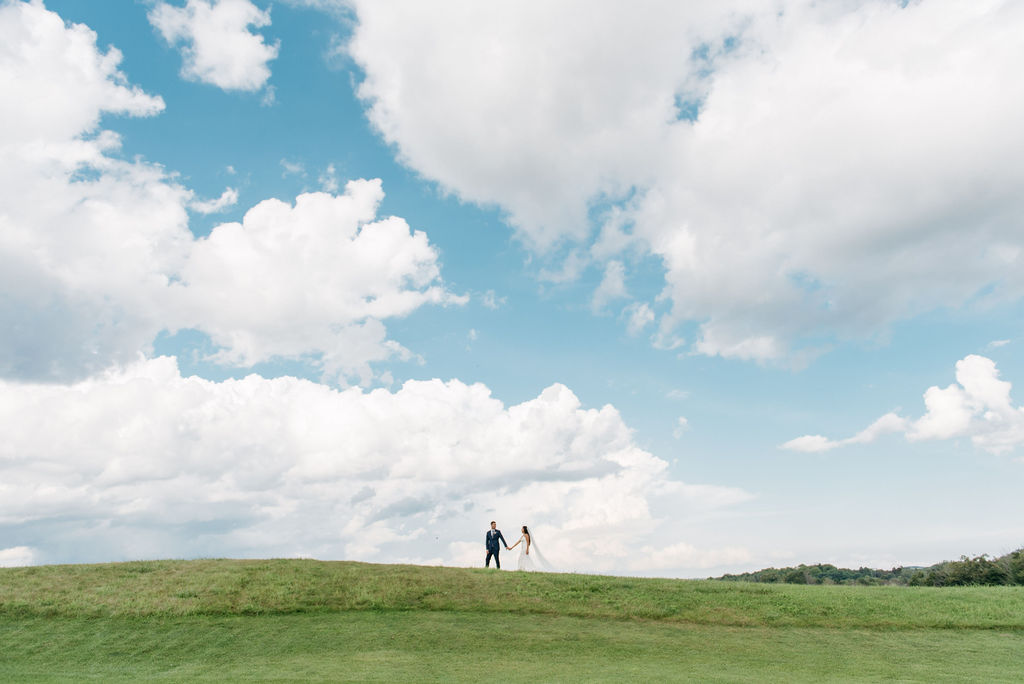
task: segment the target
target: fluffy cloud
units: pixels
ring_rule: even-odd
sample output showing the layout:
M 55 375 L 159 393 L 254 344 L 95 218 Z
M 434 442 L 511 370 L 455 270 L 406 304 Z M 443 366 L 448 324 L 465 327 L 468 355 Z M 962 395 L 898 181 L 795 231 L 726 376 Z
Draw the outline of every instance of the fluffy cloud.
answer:
M 342 196 L 313 192 L 299 196 L 293 206 L 279 200 L 265 200 L 248 211 L 241 223 L 222 224 L 194 246 L 181 272 L 181 283 L 171 288 L 179 294 L 189 318 L 184 325 L 206 331 L 223 351 L 217 359 L 233 365 L 247 366 L 276 357 L 300 357 L 316 349 L 318 361 L 330 375 L 358 373 L 365 382 L 371 378 L 368 364 L 405 351 L 396 343 L 387 341 L 381 319 L 408 314 L 425 303 L 464 302 L 464 298 L 452 297 L 439 283 L 438 255 L 423 232 L 412 232 L 404 220 L 395 216 L 373 221 L 383 194 L 380 181 L 351 181 Z
M 142 116 L 154 114 L 163 109 L 163 101 L 128 85 L 117 68 L 123 55 L 114 47 L 103 53 L 96 49 L 94 33 L 83 25 L 65 26 L 59 16 L 44 9 L 41 0 L 29 2 L 5 2 L 0 8 L 0 83 L 7 95 L 0 103 L 0 142 L 7 146 L 20 142 L 43 145 L 58 141 L 70 141 L 82 132 L 93 130 L 104 112 Z M 64 157 L 76 153 L 90 157 L 94 151 L 81 144 L 76 150 L 61 150 Z M 33 116 L 24 116 L 25 110 L 31 111 Z
M 77 379 L 137 357 L 161 331 L 194 328 L 208 333 L 221 348 L 217 360 L 245 366 L 279 356 L 308 359 L 332 375 L 371 378 L 370 362 L 409 354 L 387 336 L 383 319 L 406 314 L 425 303 L 464 301 L 447 293 L 440 283 L 437 254 L 423 233 L 412 231 L 401 218 L 375 218 L 382 193 L 380 181 L 349 182 L 341 195 L 318 193 L 300 196 L 293 205 L 271 199 L 253 206 L 241 223 L 218 225 L 207 238 L 196 240 L 188 228 L 188 210 L 215 211 L 238 199 L 231 188 L 216 201 L 195 203 L 192 192 L 176 183 L 160 166 L 143 161 L 125 162 L 109 154 L 120 145 L 116 134 L 98 128 L 103 114 L 152 115 L 162 110 L 163 102 L 128 85 L 117 68 L 122 56 L 115 49 L 99 52 L 95 34 L 83 25 L 68 25 L 38 2 L 0 4 L 0 85 L 6 94 L 0 105 L 0 322 L 0 377 L 57 380 Z
M 665 65 L 685 65 L 698 40 L 693 31 L 679 27 L 719 12 L 671 2 L 654 11 L 609 3 L 601 8 L 586 2 L 487 4 L 473 3 L 392 3 L 355 2 L 359 21 L 347 49 L 366 72 L 358 94 L 368 102 L 370 119 L 388 141 L 396 144 L 404 161 L 471 202 L 500 204 L 532 243 L 546 247 L 566 235 L 579 238 L 586 234 L 586 205 L 596 193 L 620 193 L 644 175 L 650 151 L 664 140 L 664 125 L 673 110 L 674 77 L 664 75 Z
M 442 381 L 408 382 L 398 391 L 337 390 L 295 378 L 264 379 L 256 375 L 220 383 L 180 375 L 173 359 L 159 357 L 70 386 L 0 382 L 0 423 L 8 426 L 0 451 L 0 528 L 3 538 L 34 549 L 37 561 L 196 556 L 307 556 L 382 561 L 408 560 L 474 565 L 481 561 L 481 536 L 488 520 L 497 518 L 510 532 L 523 522 L 535 527 L 547 557 L 561 569 L 644 572 L 704 567 L 724 551 L 680 546 L 669 562 L 643 549 L 655 545 L 666 525 L 679 526 L 696 516 L 749 499 L 741 489 L 681 483 L 668 476 L 666 463 L 637 447 L 615 408 L 585 409 L 567 387 L 553 384 L 534 399 L 506 408 L 484 386 Z M 734 563 L 735 549 L 721 558 Z
M 781 448 L 807 452 L 820 452 L 851 444 L 868 443 L 887 433 L 902 433 L 911 441 L 968 437 L 977 446 L 993 453 L 1009 452 L 1024 442 L 1024 407 L 1014 407 L 1010 397 L 1011 383 L 999 379 L 999 373 L 993 360 L 977 355 L 970 355 L 956 363 L 956 382 L 944 388 L 932 386 L 923 394 L 927 413 L 915 420 L 910 420 L 893 413 L 886 414 L 855 436 L 842 440 L 832 440 L 820 435 L 807 435 L 786 442 Z
M 183 77 L 212 84 L 225 90 L 255 91 L 263 87 L 270 76 L 269 62 L 277 57 L 278 46 L 265 44 L 263 36 L 250 32 L 249 27 L 264 27 L 270 25 L 269 11 L 262 11 L 248 0 L 189 0 L 184 7 L 176 7 L 163 2 L 157 3 L 149 13 L 149 21 L 171 45 L 182 43 Z
M 22 546 L 4 549 L 0 549 L 0 567 L 13 567 L 26 566 L 35 564 L 36 555 L 34 550 L 28 547 Z
M 111 113 L 146 117 L 162 110 L 163 101 L 129 86 L 117 68 L 122 55 L 113 47 L 104 54 L 96 48 L 94 32 L 81 25 L 66 26 L 59 16 L 45 10 L 40 2 L 0 4 L 0 86 L 6 95 L 0 102 L 0 305 L 0 375 L 57 378 L 93 373 L 113 361 L 132 359 L 160 328 L 154 317 L 163 303 L 167 280 L 183 264 L 191 240 L 184 205 L 190 193 L 167 181 L 161 169 L 142 163 L 123 162 L 106 155 L 120 144 L 115 134 L 97 129 L 101 115 Z
M 404 162 L 468 201 L 502 206 L 527 243 L 542 251 L 565 240 L 588 248 L 598 260 L 618 258 L 609 249 L 641 246 L 663 262 L 670 310 L 663 313 L 660 338 L 689 321 L 698 324 L 693 351 L 742 359 L 810 359 L 834 339 L 877 334 L 890 322 L 939 306 L 959 306 L 991 286 L 990 298 L 1018 298 L 1024 287 L 1021 185 L 1024 181 L 1024 83 L 1016 76 L 1024 59 L 1024 5 L 1009 1 L 900 3 L 876 0 L 855 3 L 782 0 L 768 4 L 737 1 L 718 3 L 645 3 L 642 8 L 613 3 L 357 3 L 358 23 L 348 51 L 366 72 L 359 91 L 370 119 Z M 610 203 L 616 205 L 595 244 L 592 217 Z

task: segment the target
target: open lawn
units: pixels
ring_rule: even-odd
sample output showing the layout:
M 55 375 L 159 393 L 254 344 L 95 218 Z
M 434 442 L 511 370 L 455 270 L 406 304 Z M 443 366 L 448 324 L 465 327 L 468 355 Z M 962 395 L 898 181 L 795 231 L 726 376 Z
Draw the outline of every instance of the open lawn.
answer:
M 1024 592 L 1018 587 L 945 588 L 794 586 L 521 573 L 291 560 L 257 561 L 212 560 L 143 562 L 86 566 L 54 566 L 0 570 L 0 680 L 258 679 L 394 681 L 476 681 L 491 677 L 504 681 L 1004 681 L 1024 681 Z

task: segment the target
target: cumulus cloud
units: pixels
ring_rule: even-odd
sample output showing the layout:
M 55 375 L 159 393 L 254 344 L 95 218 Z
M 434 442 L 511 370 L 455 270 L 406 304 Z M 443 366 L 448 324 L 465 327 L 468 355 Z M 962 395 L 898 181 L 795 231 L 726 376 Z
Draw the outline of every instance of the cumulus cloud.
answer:
M 1024 407 L 1015 407 L 1010 397 L 1011 383 L 1000 379 L 996 364 L 990 359 L 976 355 L 970 355 L 956 363 L 956 382 L 944 388 L 932 386 L 924 394 L 926 413 L 915 421 L 890 413 L 883 416 L 855 436 L 841 440 L 832 440 L 820 435 L 806 435 L 789 441 L 781 446 L 785 449 L 808 452 L 822 452 L 850 444 L 869 443 L 888 433 L 903 433 L 908 440 L 913 441 L 967 437 L 977 446 L 993 453 L 1002 453 L 1011 451 L 1024 442 Z
M 782 0 L 766 4 L 738 0 L 716 3 L 534 3 L 355 3 L 358 20 L 348 51 L 366 73 L 359 89 L 370 119 L 403 162 L 467 201 L 502 207 L 526 243 L 541 252 L 568 241 L 577 266 L 590 258 L 616 261 L 615 245 L 641 246 L 663 263 L 669 309 L 659 324 L 665 340 L 677 326 L 696 323 L 693 352 L 762 361 L 796 356 L 802 363 L 827 349 L 826 341 L 878 334 L 890 323 L 938 306 L 961 306 L 983 291 L 991 299 L 1018 298 L 1024 290 L 1021 186 L 1024 181 L 1024 83 L 1016 76 L 1024 59 L 1024 5 L 1011 1 L 898 3 L 879 0 L 853 3 Z M 607 232 L 593 216 L 608 216 L 617 228 Z
M 34 550 L 25 546 L 20 546 L 3 549 L 0 549 L 0 567 L 16 567 L 34 565 L 36 555 Z
M 119 137 L 98 127 L 102 115 L 111 113 L 138 116 L 150 116 L 163 109 L 163 101 L 129 85 L 118 69 L 122 54 L 112 47 L 106 53 L 97 50 L 95 33 L 81 24 L 68 25 L 38 2 L 0 4 L 0 87 L 6 95 L 0 100 L 0 293 L 0 376 L 60 378 L 91 373 L 114 361 L 130 359 L 149 343 L 161 326 L 153 319 L 163 302 L 167 281 L 185 260 L 191 239 L 184 206 L 191 194 L 173 183 L 155 166 L 116 160 L 106 154 L 119 146 Z
M 269 62 L 277 57 L 278 46 L 265 44 L 263 36 L 250 32 L 250 27 L 260 28 L 271 25 L 269 11 L 262 11 L 248 0 L 190 0 L 181 8 L 162 2 L 157 3 L 148 14 L 149 21 L 171 45 L 182 44 L 182 77 L 211 84 L 225 90 L 255 91 L 263 87 L 270 76 Z M 273 102 L 273 90 L 268 91 L 269 103 Z
M 586 409 L 568 388 L 554 384 L 532 400 L 506 407 L 483 386 L 451 381 L 408 382 L 398 391 L 339 390 L 295 378 L 264 379 L 256 375 L 218 383 L 180 375 L 173 358 L 147 360 L 70 386 L 0 382 L 0 422 L 8 427 L 0 451 L 0 527 L 4 538 L 34 549 L 39 562 L 120 558 L 216 556 L 306 556 L 374 561 L 414 560 L 476 565 L 482 560 L 480 535 L 491 518 L 510 528 L 525 523 L 536 528 L 547 556 L 562 569 L 641 572 L 706 567 L 706 551 L 682 548 L 667 561 L 642 549 L 657 546 L 663 528 L 750 498 L 740 489 L 683 483 L 668 476 L 666 463 L 638 447 L 615 408 Z
M 220 348 L 215 358 L 223 363 L 249 365 L 278 356 L 306 359 L 332 376 L 370 381 L 372 362 L 411 354 L 388 337 L 383 321 L 429 303 L 457 303 L 465 300 L 449 294 L 441 284 L 436 252 L 422 232 L 414 231 L 399 217 L 375 217 L 383 193 L 380 181 L 352 181 L 341 195 L 315 193 L 299 196 L 293 204 L 271 199 L 250 208 L 242 222 L 216 226 L 208 237 L 196 240 L 189 229 L 187 208 L 210 213 L 237 201 L 237 192 L 230 188 L 219 198 L 201 203 L 157 164 L 115 159 L 118 135 L 99 128 L 101 116 L 110 113 L 145 116 L 160 112 L 164 102 L 129 85 L 117 68 L 122 56 L 114 49 L 98 51 L 95 34 L 83 25 L 69 25 L 37 2 L 0 5 L 0 84 L 7 95 L 0 104 L 0 296 L 0 377 L 65 381 L 81 378 L 113 364 L 129 362 L 148 349 L 159 331 L 192 328 L 206 332 Z
M 358 94 L 368 103 L 370 119 L 388 141 L 396 144 L 404 161 L 469 201 L 501 204 L 531 243 L 547 247 L 565 236 L 580 238 L 586 234 L 586 206 L 595 193 L 624 191 L 647 164 L 651 148 L 661 140 L 666 116 L 671 114 L 674 83 L 662 92 L 659 87 L 666 64 L 686 63 L 694 46 L 693 31 L 679 29 L 696 14 L 713 14 L 669 3 L 650 11 L 609 3 L 599 7 L 581 2 L 494 4 L 409 2 L 386 6 L 371 2 L 355 2 L 359 22 L 347 49 L 366 72 Z M 484 159 L 503 161 L 488 166 Z
M 222 349 L 216 360 L 244 367 L 276 357 L 299 358 L 315 352 L 315 362 L 332 375 L 358 374 L 365 383 L 371 379 L 370 362 L 408 353 L 396 343 L 387 340 L 382 319 L 405 315 L 426 303 L 463 303 L 466 299 L 451 295 L 439 283 L 438 255 L 423 232 L 411 230 L 407 223 L 397 216 L 374 220 L 383 193 L 380 181 L 349 181 L 342 196 L 316 192 L 300 195 L 294 205 L 277 200 L 265 200 L 248 211 L 241 223 L 222 224 L 194 245 L 181 273 L 181 282 L 171 288 L 179 297 L 187 318 L 181 325 L 206 331 Z

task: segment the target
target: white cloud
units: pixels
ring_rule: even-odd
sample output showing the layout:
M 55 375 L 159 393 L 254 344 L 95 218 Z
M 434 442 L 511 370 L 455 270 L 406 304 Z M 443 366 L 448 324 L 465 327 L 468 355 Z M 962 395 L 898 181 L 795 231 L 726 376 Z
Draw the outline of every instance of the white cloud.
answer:
M 970 355 L 956 363 L 956 383 L 945 388 L 931 387 L 925 392 L 924 399 L 928 411 L 909 428 L 907 436 L 910 440 L 943 439 L 969 435 L 975 445 L 995 453 L 1009 451 L 1024 442 L 1024 407 L 1014 407 L 1010 397 L 1011 383 L 1000 379 L 995 363 L 990 359 L 976 355 Z
M 34 565 L 36 556 L 35 550 L 25 546 L 20 546 L 3 549 L 0 549 L 0 567 L 17 567 Z
M 651 338 L 652 346 L 657 349 L 664 350 L 674 350 L 685 346 L 686 339 L 674 333 L 673 327 L 664 316 L 660 322 L 657 330 Z
M 1018 298 L 1024 292 L 1023 163 L 1024 82 L 1016 77 L 1024 60 L 1024 5 L 1000 0 L 831 3 L 785 0 L 765 4 L 737 0 L 718 3 L 645 3 L 643 11 L 620 3 L 355 3 L 359 20 L 348 50 L 367 75 L 359 90 L 371 120 L 405 163 L 468 201 L 503 207 L 525 241 L 541 252 L 567 240 L 578 265 L 589 257 L 616 260 L 615 250 L 643 245 L 664 264 L 669 311 L 659 340 L 687 321 L 699 324 L 693 352 L 762 361 L 796 355 L 798 364 L 825 350 L 806 341 L 876 335 L 890 323 L 938 306 L 960 306 L 992 285 L 989 299 Z M 609 222 L 631 226 L 629 236 L 617 228 L 593 245 L 592 208 L 617 202 Z
M 423 232 L 414 231 L 398 216 L 373 220 L 383 195 L 380 181 L 349 181 L 342 196 L 314 192 L 298 196 L 294 206 L 278 200 L 265 200 L 248 211 L 242 222 L 217 225 L 208 237 L 197 241 L 181 271 L 181 282 L 170 289 L 180 297 L 184 318 L 179 325 L 204 330 L 222 350 L 216 360 L 245 367 L 276 357 L 301 358 L 315 352 L 315 362 L 331 375 L 358 375 L 365 384 L 372 378 L 369 362 L 385 360 L 395 354 L 408 358 L 408 352 L 387 338 L 382 319 L 403 316 L 426 303 L 464 303 L 465 299 L 451 295 L 441 286 L 437 253 Z
M 71 148 L 70 141 L 84 132 L 93 132 L 104 112 L 148 117 L 164 109 L 163 100 L 126 84 L 125 78 L 117 69 L 123 55 L 115 48 L 109 48 L 105 54 L 96 49 L 96 34 L 82 24 L 65 25 L 60 17 L 45 10 L 40 0 L 29 3 L 4 3 L 0 8 L 0 25 L 5 33 L 0 47 L 0 79 L 6 95 L 0 102 L 0 142 L 6 146 L 18 143 L 46 145 L 59 141 Z M 76 154 L 90 158 L 96 151 L 83 144 L 54 155 L 64 161 Z M 47 81 L 39 80 L 39 75 L 46 75 Z M 32 116 L 25 116 L 24 111 L 31 111 Z
M 285 159 L 281 159 L 280 162 L 283 170 L 282 177 L 286 177 L 291 175 L 306 176 L 306 171 L 304 165 L 300 162 L 295 162 Z
M 204 201 L 193 201 L 188 205 L 192 210 L 202 214 L 218 213 L 231 206 L 237 205 L 238 197 L 238 190 L 228 187 L 218 198 Z
M 655 319 L 655 314 L 648 304 L 635 302 L 625 308 L 623 313 L 628 315 L 627 329 L 630 335 L 637 335 L 648 325 L 652 323 Z
M 613 260 L 606 263 L 602 280 L 592 296 L 591 309 L 596 313 L 603 311 L 606 305 L 612 300 L 626 297 L 628 293 L 625 284 L 625 268 L 621 262 Z
M 189 230 L 187 209 L 215 210 L 238 198 L 232 188 L 216 201 L 198 202 L 159 166 L 142 161 L 123 162 L 107 154 L 120 144 L 117 135 L 97 128 L 102 114 L 152 115 L 163 107 L 162 101 L 129 86 L 118 69 L 118 51 L 98 52 L 95 34 L 82 25 L 69 26 L 39 3 L 0 4 L 0 84 L 6 95 L 0 103 L 0 275 L 0 377 L 59 380 L 78 379 L 146 352 L 159 331 L 193 327 L 208 333 L 221 348 L 217 357 L 221 362 L 248 365 L 276 356 L 306 358 L 330 374 L 370 379 L 372 361 L 410 354 L 387 336 L 383 321 L 431 302 L 460 303 L 465 299 L 447 294 L 440 281 L 436 252 L 422 232 L 414 231 L 399 217 L 374 218 L 382 193 L 380 181 L 354 181 L 341 196 L 319 193 L 299 196 L 294 205 L 269 199 L 248 210 L 242 222 L 216 226 L 207 238 L 196 240 Z
M 779 448 L 810 453 L 814 453 L 828 451 L 841 445 L 841 443 L 827 438 L 821 435 L 805 435 L 786 442 Z
M 888 413 L 879 418 L 869 426 L 852 437 L 838 441 L 832 440 L 820 435 L 809 435 L 796 438 L 785 443 L 782 448 L 796 451 L 811 452 L 822 452 L 853 444 L 860 444 L 873 442 L 879 437 L 885 434 L 904 431 L 907 426 L 907 420 L 894 413 Z
M 997 348 L 1005 346 L 1010 344 L 1011 340 L 1007 339 L 1000 340 L 995 340 L 986 345 L 990 348 Z
M 990 359 L 976 355 L 970 355 L 956 363 L 956 382 L 945 388 L 931 387 L 924 394 L 926 413 L 915 421 L 891 413 L 884 415 L 867 428 L 851 438 L 835 441 L 820 435 L 807 435 L 786 442 L 781 448 L 807 452 L 821 452 L 852 444 L 873 442 L 883 434 L 901 432 L 911 441 L 968 437 L 977 446 L 993 453 L 1009 452 L 1024 443 L 1024 407 L 1014 407 L 1010 397 L 1011 383 L 1000 379 L 995 363 Z
M 322 190 L 329 193 L 337 193 L 339 187 L 339 183 L 335 166 L 330 163 L 323 173 L 319 176 L 318 181 Z
M 0 4 L 0 86 L 5 94 L 0 100 L 0 293 L 0 376 L 51 378 L 80 377 L 116 361 L 133 359 L 162 326 L 154 320 L 162 306 L 168 280 L 183 264 L 191 240 L 185 208 L 191 194 L 169 181 L 160 168 L 140 162 L 122 162 L 106 155 L 120 145 L 117 135 L 97 128 L 102 114 L 110 113 L 147 117 L 163 109 L 163 101 L 128 85 L 118 68 L 122 55 L 113 47 L 103 54 L 96 47 L 96 35 L 84 25 L 68 25 L 38 2 Z
M 178 7 L 162 2 L 157 3 L 149 13 L 149 21 L 171 45 L 182 43 L 182 77 L 209 83 L 225 90 L 255 91 L 263 87 L 270 76 L 269 62 L 278 56 L 278 46 L 266 44 L 262 35 L 251 33 L 249 27 L 261 28 L 270 25 L 269 10 L 263 11 L 247 0 L 188 0 L 184 7 Z M 274 91 L 268 91 L 266 104 L 272 104 Z
M 358 92 L 370 107 L 369 118 L 387 140 L 396 144 L 404 161 L 471 202 L 502 204 L 528 240 L 540 246 L 553 244 L 564 236 L 585 236 L 587 204 L 597 193 L 620 193 L 643 177 L 652 147 L 663 140 L 664 125 L 671 115 L 675 83 L 663 71 L 685 67 L 696 40 L 686 23 L 717 13 L 672 2 L 640 12 L 633 6 L 576 2 L 495 4 L 399 3 L 355 2 L 358 22 L 348 50 L 367 75 Z M 485 160 L 501 159 L 503 163 L 486 165 Z M 607 50 L 613 43 L 623 50 Z
M 687 418 L 680 416 L 677 420 L 676 425 L 673 431 L 673 436 L 677 439 L 681 438 L 684 433 L 689 429 L 689 422 Z
M 158 357 L 69 386 L 0 382 L 0 422 L 8 427 L 0 451 L 0 525 L 35 549 L 39 562 L 123 558 L 217 556 L 306 556 L 374 561 L 414 560 L 477 565 L 486 521 L 497 518 L 507 530 L 524 523 L 536 528 L 548 558 L 561 569 L 640 572 L 706 566 L 697 549 L 668 563 L 642 549 L 659 544 L 664 528 L 749 499 L 747 492 L 733 488 L 686 484 L 669 478 L 666 463 L 639 448 L 615 408 L 585 409 L 567 387 L 553 384 L 534 399 L 506 408 L 484 386 L 442 381 L 408 382 L 398 391 L 337 390 L 294 378 L 266 379 L 256 376 L 219 383 L 180 375 L 173 359 Z

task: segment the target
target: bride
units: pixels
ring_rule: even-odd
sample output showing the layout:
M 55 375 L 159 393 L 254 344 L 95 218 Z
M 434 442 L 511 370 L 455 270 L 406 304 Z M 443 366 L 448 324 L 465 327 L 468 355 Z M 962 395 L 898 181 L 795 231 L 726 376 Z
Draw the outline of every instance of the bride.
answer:
M 522 545 L 520 554 L 518 560 L 518 570 L 529 571 L 536 569 L 534 558 L 544 569 L 550 569 L 550 566 L 541 554 L 526 525 L 522 525 L 522 536 L 508 549 L 510 550 L 518 546 Z M 531 557 L 531 550 L 534 552 Z

